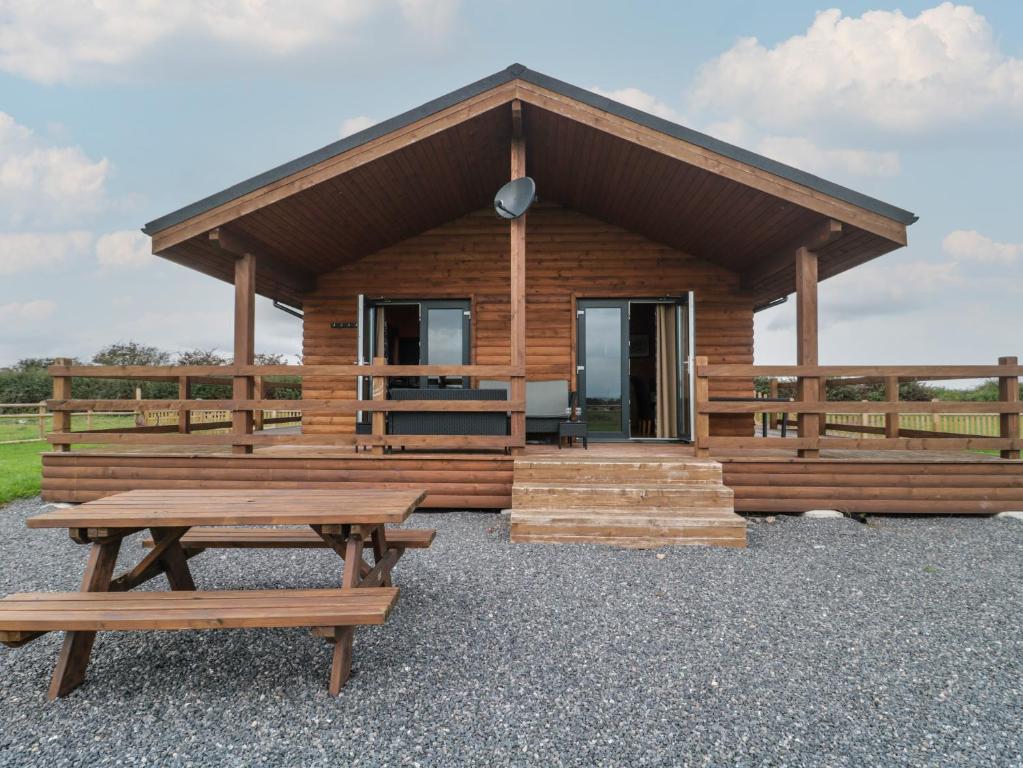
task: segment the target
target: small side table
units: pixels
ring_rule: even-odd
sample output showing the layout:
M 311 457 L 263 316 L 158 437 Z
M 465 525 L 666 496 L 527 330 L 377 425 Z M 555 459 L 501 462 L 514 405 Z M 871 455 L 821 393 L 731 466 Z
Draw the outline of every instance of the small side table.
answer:
M 586 421 L 559 421 L 558 438 L 558 445 L 561 450 L 563 441 L 567 438 L 571 440 L 573 445 L 576 438 L 581 438 L 584 448 L 588 450 L 588 429 Z

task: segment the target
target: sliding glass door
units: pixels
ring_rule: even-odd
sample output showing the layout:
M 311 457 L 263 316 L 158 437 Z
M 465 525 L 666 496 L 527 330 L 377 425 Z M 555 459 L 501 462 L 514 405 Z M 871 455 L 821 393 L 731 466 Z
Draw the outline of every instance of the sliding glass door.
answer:
M 589 299 L 577 301 L 577 387 L 579 402 L 591 436 L 594 440 L 689 440 L 691 432 L 688 362 L 692 338 L 691 296 L 688 300 L 680 298 Z

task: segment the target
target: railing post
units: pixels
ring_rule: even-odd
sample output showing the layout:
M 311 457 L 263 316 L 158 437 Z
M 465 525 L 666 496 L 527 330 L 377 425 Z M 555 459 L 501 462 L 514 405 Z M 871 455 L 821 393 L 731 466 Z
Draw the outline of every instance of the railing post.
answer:
M 899 380 L 898 376 L 888 376 L 886 379 L 886 398 L 889 404 L 895 403 L 894 407 L 890 406 L 890 410 L 885 413 L 885 434 L 886 438 L 898 438 L 900 433 L 900 417 L 897 408 L 897 404 L 900 398 L 899 387 Z
M 72 380 L 70 376 L 53 375 L 53 400 L 67 400 L 71 399 Z M 71 411 L 58 410 L 52 413 L 52 432 L 58 434 L 71 432 Z M 51 440 L 51 444 L 54 450 L 60 452 L 70 451 L 70 444 Z M 72 365 L 72 360 L 67 358 L 56 358 L 53 363 L 58 366 L 68 366 Z
M 941 423 L 941 415 L 936 409 L 931 415 L 931 426 L 933 432 L 942 432 Z M 937 398 L 932 398 L 930 402 L 937 403 L 941 401 Z
M 1019 380 L 1017 376 L 999 376 L 999 398 L 1002 403 L 1019 403 Z M 1015 413 L 1000 413 L 999 425 L 1000 437 L 1005 438 L 1020 439 L 1020 413 L 1018 409 Z M 1020 450 L 1011 448 L 999 451 L 1002 459 L 1018 459 L 1022 456 Z M 998 358 L 998 366 L 1018 366 L 1018 360 L 1016 355 Z
M 374 410 L 371 414 L 372 434 L 374 441 L 371 452 L 375 454 L 384 454 L 383 438 L 386 434 L 386 412 Z M 386 400 L 387 394 L 387 384 L 388 380 L 386 376 L 374 375 L 372 379 L 372 400 L 378 402 Z M 387 359 L 383 357 L 377 357 L 373 359 L 373 366 L 382 366 L 387 365 Z
M 180 409 L 178 412 L 178 432 L 184 434 L 190 433 L 191 424 L 191 411 L 187 409 Z M 190 381 L 188 376 L 178 376 L 178 398 L 182 400 L 186 400 L 190 399 Z
M 253 380 L 254 399 L 259 400 L 264 400 L 264 388 L 262 376 L 255 376 Z M 264 413 L 261 408 L 253 411 L 253 430 L 260 431 L 264 429 Z
M 710 453 L 709 445 L 710 431 L 710 415 L 701 411 L 703 406 L 709 402 L 709 379 L 702 373 L 702 369 L 708 364 L 708 358 L 704 356 L 697 356 L 694 361 L 696 368 L 695 384 L 694 389 L 695 419 L 694 442 L 696 457 L 709 457 Z
M 779 389 L 779 384 L 777 378 L 771 378 L 769 381 L 769 397 L 777 401 Z M 772 412 L 769 421 L 769 425 L 771 429 L 777 429 L 779 425 L 779 416 L 777 412 Z
M 38 431 L 40 440 L 45 439 L 46 432 L 45 425 L 47 410 L 46 401 L 40 401 L 38 408 Z

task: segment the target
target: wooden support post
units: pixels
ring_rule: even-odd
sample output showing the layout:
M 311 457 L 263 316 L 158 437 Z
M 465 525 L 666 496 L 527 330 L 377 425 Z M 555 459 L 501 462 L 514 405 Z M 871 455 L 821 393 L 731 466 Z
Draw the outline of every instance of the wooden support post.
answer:
M 941 432 L 942 430 L 941 415 L 936 409 L 931 415 L 932 431 L 937 432 Z M 931 403 L 937 403 L 941 401 L 937 398 L 932 398 Z
M 521 375 L 512 376 L 510 383 L 510 397 L 512 401 L 524 402 L 526 394 L 525 364 L 526 360 L 526 215 L 510 221 L 510 362 L 512 367 L 520 371 Z M 526 175 L 526 151 L 522 125 L 522 106 L 520 101 L 516 100 L 511 103 L 512 117 L 512 130 L 510 179 L 520 178 Z M 516 453 L 524 449 L 526 436 L 524 411 L 513 413 L 511 419 L 511 436 L 517 440 L 511 452 Z
M 893 408 L 890 409 L 885 415 L 885 436 L 888 438 L 895 438 L 899 437 L 900 429 L 900 419 L 897 407 Z M 897 376 L 888 376 L 886 379 L 886 398 L 889 404 L 899 402 L 899 380 Z
M 796 250 L 795 264 L 797 315 L 797 365 L 817 366 L 819 362 L 818 353 L 818 263 L 816 254 L 804 246 Z M 800 413 L 798 417 L 798 435 L 801 440 L 813 440 L 812 446 L 818 446 L 820 414 Z M 799 377 L 798 382 L 798 399 L 807 402 L 818 402 L 821 394 L 820 379 L 816 377 Z M 798 456 L 805 458 L 816 458 L 820 455 L 817 447 L 798 449 Z
M 46 425 L 47 407 L 45 401 L 41 401 L 38 406 L 38 435 L 40 439 L 44 439 L 46 434 Z
M 53 375 L 53 400 L 66 400 L 72 398 L 72 377 Z M 72 414 L 68 411 L 54 411 L 52 415 L 52 432 L 57 433 L 71 432 L 71 422 Z M 70 444 L 55 442 L 51 445 L 56 452 L 70 452 Z M 58 358 L 54 360 L 54 364 L 60 366 L 70 366 L 73 361 L 67 358 Z
M 255 256 L 249 252 L 238 256 L 235 262 L 234 365 L 252 365 L 254 357 L 255 293 Z M 253 380 L 251 376 L 235 376 L 233 380 L 233 400 L 253 400 Z M 251 435 L 253 424 L 251 411 L 233 411 L 232 416 L 233 430 L 236 435 Z M 237 444 L 231 447 L 234 454 L 252 453 L 252 445 Z
M 384 448 L 382 440 L 386 433 L 386 413 L 381 411 L 373 411 L 371 415 L 372 433 L 373 437 L 381 442 L 372 446 L 371 452 L 375 454 L 384 454 Z M 372 376 L 372 401 L 384 401 L 387 397 L 387 376 Z M 382 356 L 373 358 L 373 366 L 379 366 L 387 365 L 387 358 Z
M 999 377 L 999 400 L 1006 403 L 1019 403 L 1019 379 L 1014 375 Z M 1005 413 L 1000 415 L 1000 437 L 1016 439 L 1020 438 L 1020 411 L 1013 413 Z M 1003 459 L 1018 459 L 1022 456 L 1019 449 L 1004 449 L 999 453 Z M 998 358 L 998 365 L 1003 366 L 1018 366 L 1018 359 L 1015 355 Z
M 190 433 L 191 424 L 191 412 L 186 409 L 178 410 L 178 432 L 184 434 Z M 178 379 L 178 398 L 184 400 L 190 399 L 190 394 L 191 390 L 189 377 L 181 375 Z
M 700 374 L 700 369 L 708 364 L 708 358 L 704 356 L 697 356 L 694 361 L 696 368 L 694 399 L 696 412 L 695 421 L 694 439 L 695 455 L 699 457 L 708 457 L 710 453 L 708 443 L 710 435 L 710 415 L 701 412 L 701 406 L 709 402 L 709 378 Z

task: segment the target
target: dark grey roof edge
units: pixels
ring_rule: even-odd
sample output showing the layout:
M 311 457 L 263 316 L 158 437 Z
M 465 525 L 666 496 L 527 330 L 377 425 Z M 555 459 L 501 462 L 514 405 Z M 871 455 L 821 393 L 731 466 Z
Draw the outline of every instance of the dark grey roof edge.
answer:
M 918 220 L 915 214 L 822 178 L 610 99 L 593 92 L 529 69 L 520 64 L 514 64 L 505 69 L 347 137 L 260 174 L 149 222 L 141 229 L 145 234 L 152 235 L 241 196 L 359 146 L 509 81 L 520 79 L 733 159 L 753 166 L 907 225 Z

